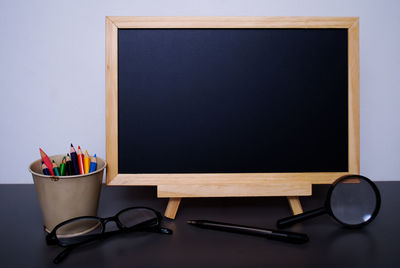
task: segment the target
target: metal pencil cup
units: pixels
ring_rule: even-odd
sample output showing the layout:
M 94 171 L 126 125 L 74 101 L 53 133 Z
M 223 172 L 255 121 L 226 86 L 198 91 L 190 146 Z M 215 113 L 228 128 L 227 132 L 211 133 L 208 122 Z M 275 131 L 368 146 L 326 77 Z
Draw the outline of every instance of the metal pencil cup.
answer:
M 104 170 L 106 166 L 106 162 L 97 156 L 97 168 L 95 172 L 82 175 L 66 176 L 48 176 L 42 174 L 41 159 L 34 162 L 30 165 L 29 170 L 32 174 L 44 221 L 44 227 L 47 232 L 51 232 L 56 225 L 68 219 L 81 216 L 97 216 L 98 205 L 101 189 Z M 54 155 L 49 158 L 58 164 L 61 162 L 64 155 Z

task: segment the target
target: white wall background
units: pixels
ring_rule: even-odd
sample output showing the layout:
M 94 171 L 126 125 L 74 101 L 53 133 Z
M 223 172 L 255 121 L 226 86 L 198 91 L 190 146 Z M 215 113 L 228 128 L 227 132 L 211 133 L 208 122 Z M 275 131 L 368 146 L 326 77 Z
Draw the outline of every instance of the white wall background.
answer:
M 361 132 L 361 173 L 375 180 L 400 180 L 400 72 L 400 1 L 394 0 L 369 1 L 353 0 L 328 1 L 314 0 L 262 0 L 230 1 L 220 0 L 178 1 L 140 1 L 116 0 L 112 1 L 98 0 L 83 1 L 69 0 L 24 1 L 18 0 L 0 0 L 0 151 L 0 183 L 33 183 L 27 168 L 31 162 L 39 158 L 38 147 L 42 147 L 49 155 L 68 152 L 70 142 L 88 149 L 89 153 L 96 153 L 101 157 L 105 157 L 105 16 L 360 16 L 360 70 L 361 88 L 360 92 Z

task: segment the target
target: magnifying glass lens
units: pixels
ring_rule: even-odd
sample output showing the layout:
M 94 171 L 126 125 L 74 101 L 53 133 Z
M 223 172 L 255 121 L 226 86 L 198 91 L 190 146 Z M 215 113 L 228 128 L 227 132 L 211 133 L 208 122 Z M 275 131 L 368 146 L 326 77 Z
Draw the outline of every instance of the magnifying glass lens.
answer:
M 377 208 L 378 201 L 376 192 L 371 184 L 367 181 L 359 177 L 350 177 L 342 180 L 336 184 L 330 195 L 330 206 L 333 216 L 339 221 L 347 225 L 357 225 L 369 221 Z

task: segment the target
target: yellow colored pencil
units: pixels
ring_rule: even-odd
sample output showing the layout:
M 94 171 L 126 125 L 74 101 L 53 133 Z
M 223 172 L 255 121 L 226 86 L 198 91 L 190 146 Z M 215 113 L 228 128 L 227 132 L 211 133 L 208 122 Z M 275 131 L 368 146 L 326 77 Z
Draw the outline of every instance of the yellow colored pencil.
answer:
M 89 173 L 90 164 L 90 160 L 91 161 L 89 156 L 87 150 L 85 150 L 84 159 L 84 172 L 85 174 Z

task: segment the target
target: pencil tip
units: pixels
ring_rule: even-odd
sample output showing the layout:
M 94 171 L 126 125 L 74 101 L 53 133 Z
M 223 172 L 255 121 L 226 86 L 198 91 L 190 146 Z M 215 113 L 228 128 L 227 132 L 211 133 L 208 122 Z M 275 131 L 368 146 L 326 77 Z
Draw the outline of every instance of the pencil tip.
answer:
M 73 144 L 71 142 L 71 147 L 73 147 Z
M 96 154 L 94 154 L 94 157 L 96 157 Z

